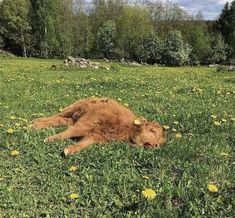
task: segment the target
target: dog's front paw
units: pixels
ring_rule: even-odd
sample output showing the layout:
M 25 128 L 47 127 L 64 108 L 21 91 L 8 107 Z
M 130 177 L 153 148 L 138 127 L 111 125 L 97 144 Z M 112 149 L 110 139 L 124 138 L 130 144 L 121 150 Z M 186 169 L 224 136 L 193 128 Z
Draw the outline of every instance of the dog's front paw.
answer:
M 44 139 L 45 144 L 46 143 L 55 141 L 54 140 L 54 137 L 52 136 L 50 136 Z
M 63 152 L 62 152 L 64 157 L 67 157 L 69 154 L 69 149 L 68 148 L 64 148 Z

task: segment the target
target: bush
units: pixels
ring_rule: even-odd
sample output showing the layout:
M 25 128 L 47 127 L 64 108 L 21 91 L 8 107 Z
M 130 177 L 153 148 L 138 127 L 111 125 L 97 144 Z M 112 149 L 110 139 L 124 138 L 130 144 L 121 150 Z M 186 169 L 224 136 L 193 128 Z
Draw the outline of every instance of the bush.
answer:
M 139 60 L 142 61 L 149 63 L 147 64 L 161 63 L 162 60 L 163 44 L 160 38 L 153 32 L 150 33 L 144 37 L 142 44 L 139 48 Z
M 189 45 L 188 44 L 184 44 L 182 35 L 180 31 L 173 31 L 169 32 L 165 39 L 163 53 L 163 63 L 170 66 L 180 66 L 189 63 L 189 56 L 191 52 L 191 49 Z

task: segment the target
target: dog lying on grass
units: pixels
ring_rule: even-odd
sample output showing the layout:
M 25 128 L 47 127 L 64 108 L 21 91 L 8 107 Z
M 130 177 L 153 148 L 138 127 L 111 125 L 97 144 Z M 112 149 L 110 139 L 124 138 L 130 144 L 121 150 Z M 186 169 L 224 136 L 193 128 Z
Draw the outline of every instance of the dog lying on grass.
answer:
M 102 143 L 113 140 L 127 141 L 140 146 L 153 147 L 158 147 L 166 141 L 166 136 L 162 127 L 156 122 L 149 122 L 143 118 L 138 119 L 130 109 L 109 98 L 89 98 L 77 102 L 65 108 L 62 112 L 50 117 L 37 119 L 34 119 L 31 126 L 36 129 L 40 129 L 50 127 L 55 127 L 63 125 L 68 126 L 68 129 L 58 134 L 49 137 L 44 140 L 47 142 L 51 142 L 57 140 L 61 140 L 69 138 L 79 138 L 80 140 L 77 144 L 71 145 L 65 148 L 63 152 L 65 156 L 78 152 L 92 144 L 98 143 Z

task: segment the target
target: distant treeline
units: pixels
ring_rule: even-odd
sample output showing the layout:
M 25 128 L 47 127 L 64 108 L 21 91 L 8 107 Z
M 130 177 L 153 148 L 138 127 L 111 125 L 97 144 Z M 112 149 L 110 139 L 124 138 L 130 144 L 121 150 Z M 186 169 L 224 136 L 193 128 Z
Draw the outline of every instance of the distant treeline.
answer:
M 177 5 L 170 2 L 163 3 L 149 0 L 129 4 L 126 0 L 94 0 L 89 4 L 83 0 L 3 0 L 0 4 L 0 48 L 25 57 L 29 56 L 44 57 L 64 57 L 70 55 L 91 58 L 101 58 L 116 59 L 125 58 L 142 62 L 162 64 L 173 66 L 178 66 L 188 64 L 194 65 L 215 63 L 220 64 L 227 64 L 235 62 L 235 0 L 230 4 L 226 3 L 222 12 L 216 21 L 204 21 L 202 13 L 199 11 L 196 16 L 192 16 Z

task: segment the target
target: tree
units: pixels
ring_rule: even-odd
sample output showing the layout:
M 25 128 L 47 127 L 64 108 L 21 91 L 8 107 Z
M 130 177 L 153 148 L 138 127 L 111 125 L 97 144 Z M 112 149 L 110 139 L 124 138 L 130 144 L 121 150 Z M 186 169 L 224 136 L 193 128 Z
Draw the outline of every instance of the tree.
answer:
M 2 2 L 1 9 L 1 23 L 2 25 L 1 30 L 1 34 L 13 42 L 16 46 L 20 46 L 22 51 L 22 54 L 25 58 L 27 55 L 27 47 L 30 43 L 30 25 L 28 21 L 29 5 L 29 1 L 27 0 L 5 0 Z
M 159 63 L 161 63 L 162 59 L 163 45 L 162 41 L 157 35 L 155 32 L 151 32 L 144 37 L 142 44 L 139 49 L 139 59 L 150 64 Z
M 211 42 L 211 38 L 207 31 L 203 30 L 205 29 L 199 26 L 196 26 L 189 34 L 189 43 L 192 49 L 192 51 L 190 55 L 191 63 L 192 64 L 205 64 L 206 58 L 208 57 L 208 53 L 210 49 Z
M 98 32 L 97 37 L 97 45 L 99 52 L 101 52 L 105 58 L 112 58 L 114 55 L 116 44 L 117 32 L 116 28 L 116 24 L 112 21 L 107 21 L 100 29 Z
M 208 59 L 207 58 L 208 63 L 219 64 L 224 64 L 226 59 L 226 52 L 227 46 L 224 41 L 222 36 L 219 34 L 215 36 L 214 36 L 212 40 L 211 46 L 209 54 Z
M 32 30 L 33 39 L 34 43 L 35 52 L 38 56 L 38 51 L 40 51 L 40 55 L 43 56 L 47 56 L 55 51 L 56 50 L 54 49 L 59 47 L 59 43 L 58 34 L 61 33 L 58 28 L 58 11 L 61 4 L 61 0 L 30 0 L 31 4 L 30 13 L 30 18 Z
M 135 59 L 138 55 L 138 50 L 139 46 L 145 35 L 153 31 L 153 27 L 150 21 L 149 17 L 149 13 L 145 8 L 138 6 L 126 6 L 124 9 L 122 14 L 119 19 L 117 24 L 118 38 L 118 43 L 120 47 L 121 48 L 119 49 L 124 51 L 126 57 Z
M 188 44 L 184 44 L 181 32 L 179 31 L 172 31 L 168 33 L 165 39 L 163 57 L 163 62 L 168 65 L 173 66 L 180 66 L 187 63 L 189 61 L 189 57 L 191 50 Z
M 232 2 L 230 6 L 228 2 L 227 2 L 224 7 L 218 19 L 216 20 L 215 29 L 219 31 L 222 35 L 225 41 L 228 45 L 230 49 L 230 57 L 231 55 L 234 59 L 235 57 L 235 0 L 233 1 Z

